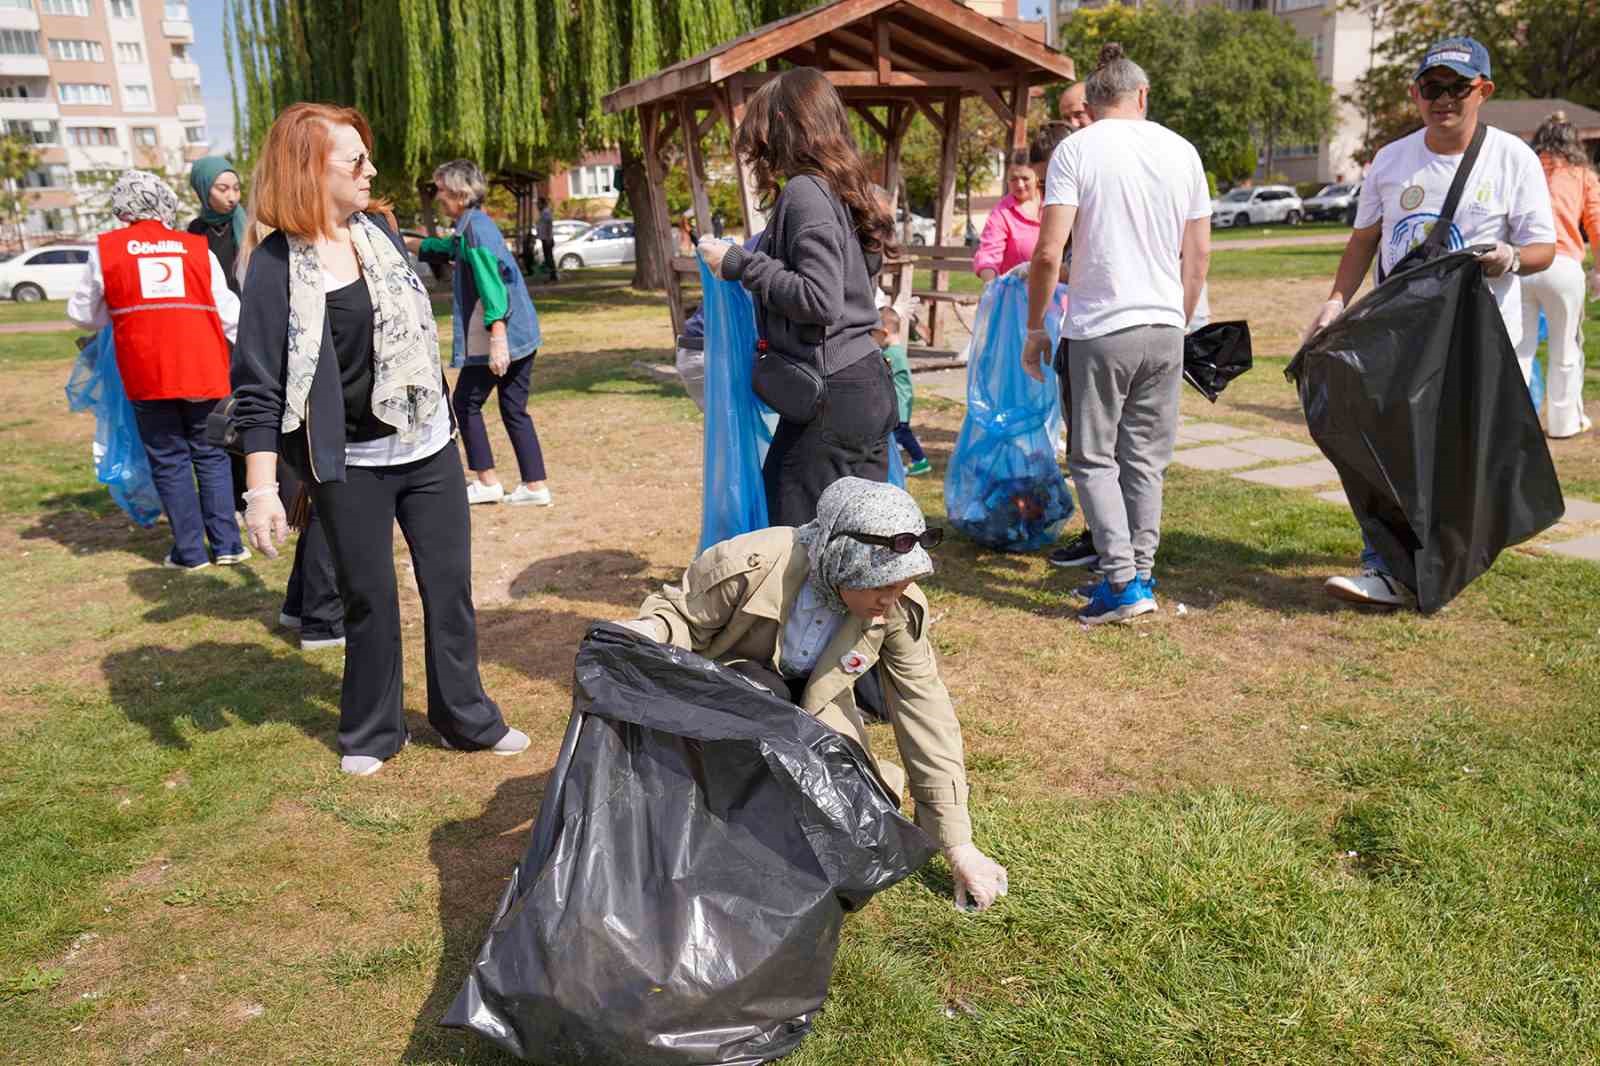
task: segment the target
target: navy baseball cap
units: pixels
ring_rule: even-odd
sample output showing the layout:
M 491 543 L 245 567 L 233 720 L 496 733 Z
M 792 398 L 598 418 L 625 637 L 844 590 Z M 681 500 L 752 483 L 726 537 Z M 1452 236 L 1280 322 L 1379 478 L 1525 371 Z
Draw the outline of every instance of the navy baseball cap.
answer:
M 1418 67 L 1413 80 L 1419 79 L 1427 70 L 1436 67 L 1446 67 L 1467 78 L 1491 77 L 1491 70 L 1489 53 L 1485 46 L 1471 37 L 1452 37 L 1439 41 L 1430 47 Z

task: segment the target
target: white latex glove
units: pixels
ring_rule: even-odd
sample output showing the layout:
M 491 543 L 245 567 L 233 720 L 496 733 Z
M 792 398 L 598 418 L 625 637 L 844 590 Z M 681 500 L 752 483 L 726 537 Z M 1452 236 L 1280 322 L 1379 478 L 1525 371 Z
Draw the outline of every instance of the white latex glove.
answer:
M 1048 332 L 1042 329 L 1034 330 L 1029 329 L 1021 356 L 1022 366 L 1026 374 L 1035 381 L 1041 383 L 1045 380 L 1041 368 L 1043 358 L 1048 354 L 1050 342 Z
M 720 277 L 720 267 L 730 245 L 725 241 L 712 236 L 702 236 L 697 245 L 697 250 L 713 274 Z
M 666 640 L 667 634 L 663 633 L 664 626 L 659 618 L 635 618 L 623 620 L 615 620 L 612 624 L 628 629 L 652 641 L 662 642 Z
M 1345 311 L 1345 304 L 1342 297 L 1335 296 L 1329 299 L 1322 305 L 1317 314 L 1302 335 L 1301 341 L 1302 345 L 1314 334 L 1336 320 Z
M 1477 258 L 1482 267 L 1485 276 L 1491 278 L 1501 277 L 1511 269 L 1514 257 L 1514 251 L 1511 245 L 1505 242 L 1496 242 L 1494 249 L 1479 254 Z
M 955 904 L 958 909 L 970 911 L 983 911 L 1008 892 L 1008 874 L 1005 868 L 987 857 L 972 843 L 943 849 L 953 874 Z
M 279 495 L 279 485 L 274 484 L 247 491 L 243 495 L 246 504 L 245 523 L 251 546 L 273 560 L 278 557 L 277 547 L 285 543 L 289 532 L 288 520 Z
M 492 373 L 497 377 L 503 376 L 509 368 L 510 360 L 508 343 L 504 330 L 497 330 L 490 333 L 489 356 L 488 366 Z
M 1591 300 L 1600 300 L 1600 267 L 1590 272 L 1587 279 L 1588 283 L 1588 295 Z

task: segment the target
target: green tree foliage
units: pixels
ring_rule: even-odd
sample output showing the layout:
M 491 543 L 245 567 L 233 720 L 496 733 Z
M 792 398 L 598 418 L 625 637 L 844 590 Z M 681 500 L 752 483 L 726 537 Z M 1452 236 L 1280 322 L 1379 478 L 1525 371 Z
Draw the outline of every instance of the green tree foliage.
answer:
M 1074 12 L 1062 25 L 1063 50 L 1070 54 L 1083 78 L 1093 71 L 1101 45 L 1118 40 L 1151 78 L 1150 116 L 1193 142 L 1206 166 L 1224 181 L 1235 181 L 1255 171 L 1257 147 L 1266 151 L 1269 170 L 1276 147 L 1320 141 L 1333 127 L 1332 92 L 1319 78 L 1308 42 L 1298 39 L 1289 24 L 1265 12 L 1235 12 L 1213 5 L 1190 12 L 1163 4 L 1136 8 L 1114 5 Z
M 0 219 L 9 224 L 13 231 L 12 237 L 18 247 L 25 247 L 24 217 L 30 206 L 23 189 L 27 175 L 41 166 L 41 154 L 29 139 L 14 134 L 0 137 Z
M 1353 0 L 1350 6 L 1372 15 L 1385 37 L 1378 47 L 1378 61 L 1345 99 L 1363 114 L 1366 126 L 1361 156 L 1365 162 L 1381 145 L 1422 125 L 1406 93 L 1418 62 L 1431 43 L 1448 36 L 1469 35 L 1481 41 L 1489 50 L 1497 96 L 1516 98 L 1558 98 L 1600 109 L 1600 8 L 1594 0 L 1396 0 Z

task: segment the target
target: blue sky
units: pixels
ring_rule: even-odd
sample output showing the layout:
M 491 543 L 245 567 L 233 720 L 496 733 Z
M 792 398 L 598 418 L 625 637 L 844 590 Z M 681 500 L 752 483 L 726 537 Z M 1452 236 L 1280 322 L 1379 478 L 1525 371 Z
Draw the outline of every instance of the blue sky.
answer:
M 231 151 L 233 141 L 232 100 L 223 48 L 223 0 L 191 0 L 190 9 L 195 35 L 193 54 L 200 68 L 202 93 L 207 110 L 207 123 L 214 151 L 221 155 Z

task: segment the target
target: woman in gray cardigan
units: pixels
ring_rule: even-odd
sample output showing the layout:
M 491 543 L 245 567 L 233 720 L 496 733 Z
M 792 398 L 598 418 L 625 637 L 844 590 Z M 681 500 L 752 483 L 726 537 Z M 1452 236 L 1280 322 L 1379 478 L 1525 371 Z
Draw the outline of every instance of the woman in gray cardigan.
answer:
M 887 481 L 887 436 L 898 420 L 891 375 L 871 333 L 879 327 L 875 282 L 884 254 L 893 249 L 893 219 L 879 198 L 855 145 L 841 98 L 824 76 L 812 68 L 793 68 L 766 84 L 750 99 L 737 136 L 736 152 L 754 169 L 756 184 L 773 205 L 766 230 L 753 252 L 706 237 L 698 247 L 708 266 L 726 280 L 739 280 L 756 301 L 758 333 L 773 351 L 814 368 L 824 381 L 824 398 L 808 420 L 781 418 L 763 469 L 770 524 L 800 526 L 814 519 L 821 491 L 842 476 Z

